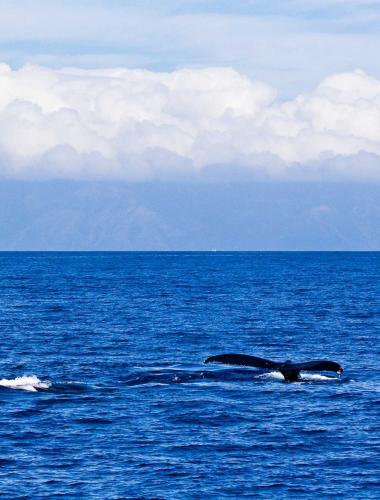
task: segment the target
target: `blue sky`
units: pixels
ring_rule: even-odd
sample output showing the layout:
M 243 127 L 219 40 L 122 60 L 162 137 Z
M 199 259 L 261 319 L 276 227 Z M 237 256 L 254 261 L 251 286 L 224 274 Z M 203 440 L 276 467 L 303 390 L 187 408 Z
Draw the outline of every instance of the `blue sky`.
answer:
M 286 0 L 266 2 L 262 0 L 166 0 L 121 1 L 117 0 L 0 0 L 0 160 L 0 175 L 19 177 L 120 177 L 130 180 L 146 180 L 158 176 L 197 175 L 207 167 L 240 168 L 253 170 L 256 175 L 278 179 L 380 179 L 380 0 Z
M 172 0 L 109 1 L 91 0 L 28 0 L 4 1 L 0 2 L 0 59 L 14 67 L 30 62 L 56 67 L 71 65 L 82 67 L 101 67 L 124 66 L 162 71 L 186 67 L 230 66 L 256 80 L 262 80 L 276 87 L 284 99 L 312 89 L 328 74 L 360 68 L 376 77 L 380 77 L 378 61 L 380 42 L 380 2 L 361 0 L 283 0 L 267 2 L 262 0 L 230 1 L 200 0 L 190 1 Z
M 380 211 L 377 194 L 380 181 L 380 0 L 133 0 L 0 0 L 0 186 L 3 190 L 3 248 L 128 248 L 319 248 L 350 249 L 378 248 Z M 215 220 L 228 220 L 228 213 L 236 214 L 221 230 L 218 243 L 206 236 L 216 227 Z M 189 189 L 188 202 L 181 214 L 182 194 Z M 249 189 L 240 202 L 239 189 Z M 167 181 L 170 188 L 166 195 L 161 188 Z M 231 190 L 224 198 L 220 185 Z M 133 240 L 133 234 L 142 235 L 144 240 Z M 371 184 L 371 190 L 361 190 L 365 183 Z M 141 183 L 149 188 L 140 193 Z M 116 183 L 123 187 L 114 191 Z

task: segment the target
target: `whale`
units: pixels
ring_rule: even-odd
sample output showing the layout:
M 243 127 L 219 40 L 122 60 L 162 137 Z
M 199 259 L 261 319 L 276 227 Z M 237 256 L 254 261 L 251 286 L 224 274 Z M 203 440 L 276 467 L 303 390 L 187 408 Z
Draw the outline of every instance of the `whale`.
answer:
M 334 372 L 340 374 L 344 371 L 342 366 L 338 363 L 334 361 L 324 360 L 316 360 L 299 363 L 294 363 L 289 360 L 283 362 L 279 362 L 245 354 L 237 354 L 232 353 L 228 354 L 221 354 L 208 357 L 204 362 L 206 363 L 221 363 L 231 365 L 247 366 L 264 369 L 279 371 L 287 382 L 295 382 L 300 380 L 300 373 L 302 370 L 309 371 L 323 371 Z

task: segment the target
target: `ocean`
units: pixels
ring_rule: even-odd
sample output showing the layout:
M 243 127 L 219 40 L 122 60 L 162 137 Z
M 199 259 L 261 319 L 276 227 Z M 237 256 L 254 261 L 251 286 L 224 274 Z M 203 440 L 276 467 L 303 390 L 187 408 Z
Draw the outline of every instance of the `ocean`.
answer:
M 110 252 L 78 253 L 10 252 L 0 254 L 0 315 L 2 338 L 0 365 L 0 497 L 5 499 L 54 498 L 145 499 L 335 498 L 380 499 L 380 253 L 302 252 L 287 253 L 265 252 L 240 253 Z M 277 360 L 304 361 L 321 358 L 339 361 L 345 368 L 344 373 L 303 373 L 301 382 L 286 383 L 279 373 L 251 368 L 203 363 L 207 356 L 230 352 L 245 353 Z

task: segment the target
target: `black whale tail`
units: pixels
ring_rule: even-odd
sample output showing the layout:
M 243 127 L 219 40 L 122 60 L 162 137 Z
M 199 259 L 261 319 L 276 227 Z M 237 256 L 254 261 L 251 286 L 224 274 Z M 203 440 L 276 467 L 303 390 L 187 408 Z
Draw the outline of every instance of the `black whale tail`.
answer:
M 278 369 L 283 376 L 285 380 L 286 381 L 291 382 L 295 382 L 300 380 L 300 370 L 297 369 L 287 368 Z
M 228 364 L 232 365 L 247 366 L 265 369 L 271 369 L 278 370 L 284 377 L 286 381 L 292 382 L 300 379 L 300 371 L 304 370 L 309 371 L 330 371 L 338 373 L 343 373 L 343 367 L 338 363 L 333 361 L 323 360 L 318 360 L 301 363 L 293 363 L 289 361 L 283 362 L 277 362 L 253 356 L 242 354 L 235 354 L 224 354 L 208 357 L 205 361 L 205 363 L 215 362 Z

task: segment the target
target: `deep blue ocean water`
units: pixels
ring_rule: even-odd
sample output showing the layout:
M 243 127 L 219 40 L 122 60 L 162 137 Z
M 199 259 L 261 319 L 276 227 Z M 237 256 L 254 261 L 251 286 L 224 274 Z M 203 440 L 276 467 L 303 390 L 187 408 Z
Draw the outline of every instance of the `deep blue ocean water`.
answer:
M 380 253 L 0 253 L 0 318 L 2 339 L 0 365 L 0 498 L 198 499 L 211 498 L 380 498 L 380 379 L 379 356 L 380 328 Z M 300 383 L 286 383 L 277 372 L 268 373 L 252 368 L 202 364 L 206 356 L 227 352 L 239 352 L 280 360 L 290 359 L 297 361 L 324 358 L 340 361 L 346 369 L 343 375 L 306 373 Z

